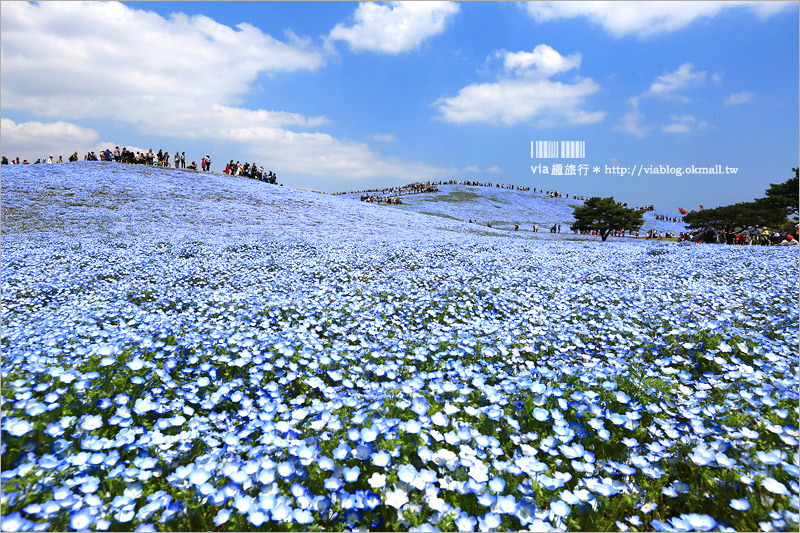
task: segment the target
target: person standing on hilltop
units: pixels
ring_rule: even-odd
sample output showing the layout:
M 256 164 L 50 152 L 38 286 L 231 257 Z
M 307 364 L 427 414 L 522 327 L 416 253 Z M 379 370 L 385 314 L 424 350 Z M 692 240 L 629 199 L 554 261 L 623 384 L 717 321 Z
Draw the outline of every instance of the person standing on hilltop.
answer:
M 175 169 L 181 168 L 180 167 L 180 162 L 181 158 L 180 157 L 180 153 L 177 151 L 176 151 L 173 158 L 174 162 L 174 165 Z
M 185 170 L 186 166 L 185 160 L 186 160 L 185 156 L 185 152 L 181 152 L 180 160 L 181 164 L 181 168 Z
M 206 163 L 206 167 L 205 170 L 210 172 L 211 160 L 210 156 L 207 154 L 206 153 L 205 159 Z

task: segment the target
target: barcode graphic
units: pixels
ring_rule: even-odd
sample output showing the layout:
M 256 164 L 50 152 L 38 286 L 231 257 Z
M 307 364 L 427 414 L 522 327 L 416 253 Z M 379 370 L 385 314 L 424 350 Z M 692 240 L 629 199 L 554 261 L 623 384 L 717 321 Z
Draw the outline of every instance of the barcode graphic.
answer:
M 585 141 L 531 141 L 531 158 L 553 158 L 572 159 L 585 158 Z

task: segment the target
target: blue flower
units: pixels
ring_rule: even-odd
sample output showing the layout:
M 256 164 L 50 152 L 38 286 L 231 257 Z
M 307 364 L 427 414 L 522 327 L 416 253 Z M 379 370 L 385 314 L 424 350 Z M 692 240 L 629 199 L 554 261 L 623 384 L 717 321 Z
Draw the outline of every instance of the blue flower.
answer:
M 341 478 L 333 476 L 324 480 L 323 484 L 326 489 L 330 491 L 336 491 L 342 488 L 344 484 Z
M 495 493 L 502 493 L 506 486 L 506 482 L 503 478 L 495 477 L 489 481 L 488 485 L 490 490 Z
M 356 482 L 360 473 L 360 468 L 357 466 L 351 467 L 353 468 L 344 467 L 342 473 L 345 482 Z
M 368 484 L 374 489 L 376 489 L 384 487 L 386 483 L 386 475 L 374 472 L 368 480 Z
M 20 437 L 28 433 L 33 430 L 33 426 L 29 421 L 12 418 L 6 418 L 3 424 L 5 427 L 4 431 L 15 437 Z
M 89 529 L 89 525 L 93 523 L 94 519 L 94 516 L 90 509 L 85 508 L 80 510 L 71 512 L 70 515 L 70 527 L 76 531 L 84 531 Z M 5 518 L 3 530 L 14 531 L 13 529 L 6 529 Z
M 561 517 L 565 517 L 569 515 L 571 510 L 569 506 L 562 500 L 559 500 L 553 503 L 552 502 L 550 509 L 552 513 L 556 516 Z
M 285 461 L 277 464 L 277 471 L 278 475 L 282 478 L 288 478 L 292 476 L 295 472 L 294 466 L 291 462 Z
M 745 511 L 749 510 L 751 506 L 748 500 L 744 498 L 740 499 L 730 499 L 729 505 L 732 509 L 740 511 Z
M 389 465 L 391 461 L 391 455 L 383 449 L 382 451 L 375 453 L 371 455 L 370 459 L 373 465 L 377 467 L 381 468 L 385 467 Z
M 708 515 L 692 513 L 690 514 L 683 514 L 679 517 L 690 525 L 693 531 L 709 531 L 714 528 L 717 524 L 716 520 Z
M 477 523 L 476 519 L 462 512 L 456 519 L 455 524 L 457 530 L 461 532 L 473 532 Z
M 420 416 L 422 416 L 426 414 L 430 406 L 426 399 L 423 397 L 419 397 L 413 399 L 411 403 L 411 410 Z
M 775 494 L 789 496 L 790 494 L 785 485 L 770 477 L 767 477 L 762 482 L 762 486 L 767 490 Z
M 409 502 L 408 497 L 406 492 L 400 489 L 394 489 L 394 490 L 387 492 L 384 500 L 386 504 L 397 509 Z
M 293 512 L 293 518 L 295 522 L 302 524 L 309 524 L 313 522 L 314 518 L 311 512 L 305 509 L 295 509 Z
M 323 456 L 318 459 L 317 464 L 322 470 L 330 471 L 334 469 L 335 465 L 334 461 L 331 458 Z

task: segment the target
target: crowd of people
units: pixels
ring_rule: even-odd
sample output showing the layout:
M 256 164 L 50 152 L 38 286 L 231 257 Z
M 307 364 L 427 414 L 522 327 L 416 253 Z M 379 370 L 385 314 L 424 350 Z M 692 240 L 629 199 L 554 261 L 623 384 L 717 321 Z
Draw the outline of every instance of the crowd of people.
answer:
M 760 245 L 764 246 L 781 245 L 798 245 L 798 233 L 800 225 L 796 225 L 793 234 L 785 231 L 769 231 L 756 225 L 749 228 L 745 228 L 739 231 L 729 228 L 721 230 L 712 229 L 681 233 L 678 241 L 714 244 L 745 245 Z
M 651 229 L 646 232 L 645 238 L 650 239 L 670 238 L 670 239 L 675 237 L 675 232 L 667 232 Z
M 241 164 L 238 160 L 235 164 L 231 159 L 226 166 L 224 172 L 226 175 L 241 176 L 266 182 L 272 184 L 277 184 L 277 176 L 273 171 L 264 172 L 263 166 L 257 166 L 256 163 L 247 163 Z
M 332 193 L 332 195 L 356 194 L 360 194 L 361 201 L 370 202 L 387 202 L 391 198 L 412 194 L 431 193 L 440 192 L 437 186 L 442 182 L 428 182 L 417 182 L 395 187 L 389 187 Z
M 187 168 L 185 152 L 180 153 L 176 151 L 172 158 L 168 152 L 161 149 L 156 153 L 151 149 L 144 153 L 139 151 L 133 152 L 124 147 L 120 150 L 118 145 L 112 155 L 113 159 L 107 159 L 128 164 L 141 164 L 161 167 L 164 168 L 170 168 L 170 159 L 172 159 L 175 168 L 177 168 L 197 170 L 197 165 L 193 160 Z
M 398 187 L 388 188 L 370 191 L 360 191 L 364 193 L 360 197 L 361 201 L 373 203 L 385 203 L 393 205 L 397 205 L 402 204 L 401 197 L 413 194 L 432 193 L 440 192 L 436 184 L 428 182 L 417 182 Z
M 502 184 L 490 182 L 482 182 L 470 180 L 449 180 L 447 181 L 438 181 L 433 183 L 437 185 L 464 185 L 468 186 L 491 187 L 523 191 L 530 191 L 530 187 L 510 184 Z
M 656 214 L 655 216 L 654 214 L 655 219 L 660 221 L 675 222 L 682 222 L 682 220 L 678 217 L 673 217 L 665 215 Z M 648 209 L 651 210 L 653 209 Z
M 197 162 L 192 161 L 187 166 L 185 152 L 175 152 L 173 156 L 168 151 L 160 149 L 155 153 L 152 148 L 145 152 L 129 150 L 125 147 L 116 146 L 113 150 L 107 148 L 98 154 L 93 151 L 88 152 L 83 156 L 82 161 L 103 161 L 144 165 L 166 168 L 171 168 L 171 161 L 175 169 L 198 170 Z M 265 173 L 263 166 L 259 167 L 254 163 L 235 164 L 232 159 L 225 169 L 225 174 L 253 178 L 272 184 L 277 184 L 277 175 L 271 170 Z M 212 159 L 208 153 L 201 160 L 200 170 L 204 172 L 211 172 Z M 48 157 L 39 158 L 32 164 L 53 163 L 64 163 L 62 155 L 55 161 L 53 154 Z M 21 164 L 26 165 L 30 164 L 28 160 L 21 161 L 18 157 L 10 161 L 2 155 L 2 165 Z M 77 151 L 67 158 L 69 162 L 77 162 L 81 159 Z

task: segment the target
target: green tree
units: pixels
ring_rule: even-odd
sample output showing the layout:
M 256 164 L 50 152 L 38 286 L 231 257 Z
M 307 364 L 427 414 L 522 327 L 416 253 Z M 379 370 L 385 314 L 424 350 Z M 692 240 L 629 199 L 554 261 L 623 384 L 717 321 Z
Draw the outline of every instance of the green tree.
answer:
M 604 242 L 612 231 L 625 230 L 636 231 L 643 225 L 642 212 L 624 207 L 617 203 L 613 197 L 604 198 L 592 197 L 585 201 L 584 205 L 575 207 L 573 214 L 576 221 L 570 227 L 574 230 L 585 231 L 596 230 L 601 237 Z
M 800 168 L 793 168 L 794 177 L 781 184 L 770 184 L 770 186 L 766 191 L 766 198 L 763 199 L 768 206 L 778 211 L 782 211 L 786 213 L 784 219 L 792 215 L 798 216 L 798 205 L 800 201 L 799 195 L 800 189 L 799 185 L 800 179 Z
M 730 205 L 689 213 L 684 216 L 684 221 L 691 229 L 726 228 L 743 228 L 757 225 L 777 229 L 790 229 L 796 222 L 787 222 L 789 216 L 798 214 L 798 168 L 794 168 L 795 177 L 780 184 L 771 184 L 766 193 L 766 197 L 756 199 L 750 202 L 742 202 Z

